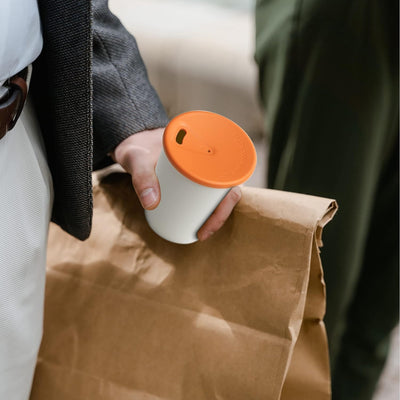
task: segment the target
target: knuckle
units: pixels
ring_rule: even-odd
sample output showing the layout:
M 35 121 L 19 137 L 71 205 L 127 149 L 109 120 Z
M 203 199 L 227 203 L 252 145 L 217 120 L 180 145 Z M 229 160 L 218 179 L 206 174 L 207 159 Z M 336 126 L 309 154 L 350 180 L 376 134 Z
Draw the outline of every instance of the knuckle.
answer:
M 230 193 L 232 201 L 233 200 L 236 204 L 241 198 L 241 192 L 240 188 L 236 187 L 232 189 Z
M 143 171 L 133 171 L 132 174 L 132 178 L 134 185 L 140 187 L 149 186 L 153 181 L 153 174 L 150 173 L 142 170 Z

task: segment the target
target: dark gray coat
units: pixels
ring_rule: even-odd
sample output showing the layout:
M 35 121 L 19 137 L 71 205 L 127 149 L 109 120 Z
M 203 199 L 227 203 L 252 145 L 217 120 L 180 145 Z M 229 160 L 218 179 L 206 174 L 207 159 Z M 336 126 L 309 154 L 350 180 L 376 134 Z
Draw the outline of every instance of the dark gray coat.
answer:
M 169 121 L 157 95 L 148 80 L 146 71 L 134 39 L 109 10 L 107 0 L 38 0 L 45 44 L 43 52 L 35 63 L 31 91 L 46 146 L 49 164 L 53 179 L 55 196 L 52 220 L 69 233 L 82 240 L 89 236 L 92 216 L 92 198 L 91 171 L 111 163 L 106 154 L 129 135 L 140 131 L 164 126 Z

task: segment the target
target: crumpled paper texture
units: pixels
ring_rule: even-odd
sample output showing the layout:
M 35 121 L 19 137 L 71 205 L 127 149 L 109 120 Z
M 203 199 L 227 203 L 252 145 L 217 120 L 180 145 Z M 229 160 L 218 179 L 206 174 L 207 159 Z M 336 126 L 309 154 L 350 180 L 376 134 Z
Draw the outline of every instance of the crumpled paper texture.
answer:
M 150 230 L 127 174 L 112 173 L 95 176 L 93 230 L 89 240 L 81 242 L 69 236 L 55 225 L 50 228 L 44 333 L 30 400 L 245 400 L 330 400 L 330 385 L 327 341 L 323 321 L 325 306 L 325 289 L 319 255 L 322 228 L 333 216 L 337 207 L 334 200 L 264 189 L 243 188 L 242 199 L 223 228 L 207 241 L 188 245 L 178 245 L 165 241 Z

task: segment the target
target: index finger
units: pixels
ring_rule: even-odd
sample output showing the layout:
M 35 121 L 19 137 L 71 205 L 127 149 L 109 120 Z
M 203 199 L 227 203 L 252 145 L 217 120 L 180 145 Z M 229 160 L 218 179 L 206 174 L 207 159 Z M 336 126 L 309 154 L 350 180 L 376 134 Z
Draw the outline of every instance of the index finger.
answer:
M 241 198 L 241 192 L 240 187 L 236 186 L 237 187 L 232 188 L 229 192 L 217 207 L 208 219 L 199 230 L 197 234 L 200 241 L 203 241 L 207 239 L 222 227 L 232 212 L 234 208 Z

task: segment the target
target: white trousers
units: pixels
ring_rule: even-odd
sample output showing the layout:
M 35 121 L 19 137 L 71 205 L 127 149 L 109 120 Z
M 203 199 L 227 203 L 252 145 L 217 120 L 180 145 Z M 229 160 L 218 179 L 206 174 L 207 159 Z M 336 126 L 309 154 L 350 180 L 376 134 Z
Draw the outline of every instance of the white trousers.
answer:
M 28 101 L 21 116 L 14 129 L 6 134 L 0 141 L 0 400 L 28 400 L 37 356 L 42 334 L 46 252 L 47 237 L 53 197 L 51 176 L 48 168 L 38 125 L 31 105 Z

